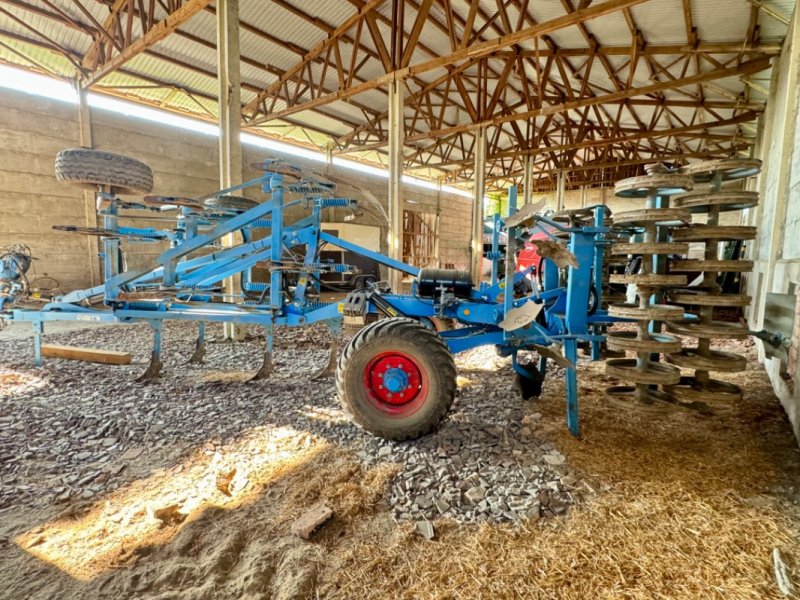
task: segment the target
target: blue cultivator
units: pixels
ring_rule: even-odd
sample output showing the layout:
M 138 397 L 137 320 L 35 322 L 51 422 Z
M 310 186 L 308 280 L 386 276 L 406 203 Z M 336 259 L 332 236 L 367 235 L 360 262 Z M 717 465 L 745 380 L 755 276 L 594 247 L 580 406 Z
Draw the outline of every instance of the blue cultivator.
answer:
M 337 391 L 356 422 L 377 435 L 392 439 L 407 439 L 426 434 L 440 422 L 452 403 L 457 386 L 453 354 L 483 345 L 495 345 L 502 355 L 510 356 L 523 397 L 539 396 L 548 357 L 566 369 L 567 425 L 576 436 L 579 432 L 576 369 L 578 344 L 590 343 L 592 358 L 598 360 L 606 326 L 616 320 L 603 311 L 601 298 L 606 207 L 593 207 L 593 221 L 576 226 L 540 216 L 535 205 L 516 211 L 516 187 L 509 192 L 510 218 L 496 218 L 495 237 L 505 228 L 508 238 L 504 261 L 495 238 L 492 283 L 476 286 L 464 272 L 440 269 L 418 269 L 323 232 L 320 225 L 325 208 L 357 208 L 354 200 L 335 196 L 333 183 L 281 161 L 266 161 L 259 165 L 264 175 L 198 200 L 147 195 L 141 203 L 126 202 L 117 197 L 118 190 L 150 192 L 145 184 L 108 177 L 86 176 L 80 164 L 59 178 L 95 188 L 103 228 L 59 228 L 72 232 L 100 236 L 103 242 L 104 284 L 62 295 L 39 309 L 8 308 L 23 291 L 24 270 L 15 258 L 7 258 L 0 271 L 0 313 L 4 318 L 33 323 L 36 363 L 41 365 L 41 338 L 45 321 L 148 322 L 155 336 L 150 364 L 139 380 L 149 380 L 161 374 L 161 327 L 168 318 L 198 322 L 198 339 L 191 363 L 203 360 L 205 322 L 220 322 L 262 326 L 266 339 L 264 362 L 253 380 L 270 376 L 274 326 L 299 326 L 324 322 L 334 331 L 342 324 L 361 327 L 337 362 L 334 344 L 328 364 L 319 376 L 336 375 Z M 320 261 L 320 249 L 328 243 L 414 277 L 411 294 L 398 294 L 381 284 L 349 294 L 345 301 L 326 303 L 311 299 L 323 272 L 351 272 L 351 266 Z M 515 248 L 535 229 L 545 230 L 552 239 L 539 241 L 539 254 L 546 259 L 531 292 L 515 292 L 531 270 L 515 272 Z M 140 242 L 167 241 L 170 245 L 147 270 L 125 271 L 120 241 Z M 170 231 L 119 226 L 127 209 L 146 209 L 159 213 L 178 211 Z M 137 161 L 91 150 L 79 150 L 83 157 L 131 161 L 141 176 L 136 182 L 145 181 L 149 169 Z M 269 197 L 261 203 L 229 195 L 254 186 Z M 519 351 L 535 351 L 540 356 L 538 366 L 518 362 Z M 240 276 L 241 294 L 223 290 L 223 281 Z M 255 266 L 268 270 L 269 281 L 253 280 Z M 223 247 L 222 240 L 236 234 L 241 240 Z M 287 209 L 302 216 L 289 223 Z M 287 286 L 290 273 L 295 285 Z

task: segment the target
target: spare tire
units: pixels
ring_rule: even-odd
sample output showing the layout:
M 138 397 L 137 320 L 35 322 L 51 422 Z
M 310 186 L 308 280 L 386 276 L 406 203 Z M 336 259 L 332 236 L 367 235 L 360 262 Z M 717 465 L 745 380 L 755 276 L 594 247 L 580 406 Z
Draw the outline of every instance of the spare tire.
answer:
M 112 192 L 125 194 L 142 193 L 151 193 L 153 186 L 153 173 L 150 167 L 138 160 L 125 156 L 99 150 L 82 148 L 61 150 L 57 155 L 55 163 L 55 173 L 58 180 L 63 182 L 80 185 L 82 187 L 93 189 L 99 185 L 110 186 Z
M 229 212 L 240 213 L 245 212 L 257 206 L 259 202 L 245 197 L 225 195 L 213 197 L 205 200 L 204 204 L 207 208 L 224 212 Z

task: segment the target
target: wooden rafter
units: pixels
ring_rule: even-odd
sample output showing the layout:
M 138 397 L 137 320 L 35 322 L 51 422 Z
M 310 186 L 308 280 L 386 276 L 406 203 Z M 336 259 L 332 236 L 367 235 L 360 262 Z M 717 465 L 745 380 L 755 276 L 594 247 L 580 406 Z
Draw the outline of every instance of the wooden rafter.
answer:
M 273 5 L 320 30 L 320 40 L 307 46 L 290 35 L 272 35 L 252 23 L 242 22 L 242 29 L 268 43 L 280 45 L 297 56 L 295 64 L 269 64 L 267 56 L 241 56 L 242 63 L 260 70 L 272 83 L 266 86 L 244 81 L 242 89 L 253 93 L 244 113 L 246 126 L 266 130 L 292 123 L 328 135 L 336 153 L 362 153 L 359 158 L 380 159 L 387 141 L 387 112 L 375 100 L 393 80 L 402 80 L 406 89 L 404 121 L 407 168 L 443 173 L 448 177 L 470 177 L 476 128 L 487 128 L 489 181 L 507 182 L 518 176 L 524 154 L 535 156 L 541 186 L 553 183 L 548 171 L 590 172 L 584 180 L 597 183 L 615 169 L 618 174 L 638 169 L 642 163 L 678 153 L 708 158 L 735 155 L 752 145 L 752 139 L 742 136 L 743 127 L 765 109 L 747 86 L 724 87 L 714 82 L 725 77 L 746 77 L 768 66 L 769 58 L 780 52 L 780 40 L 760 40 L 759 7 L 748 0 L 735 0 L 752 6 L 745 39 L 720 43 L 699 39 L 690 0 L 681 0 L 674 25 L 685 37 L 685 44 L 652 44 L 645 38 L 630 8 L 647 0 L 553 0 L 564 9 L 561 17 L 537 23 L 535 0 L 340 0 L 353 7 L 347 18 L 336 22 L 291 0 L 272 0 Z M 212 79 L 214 70 L 171 55 L 153 45 L 168 35 L 212 49 L 216 44 L 179 27 L 198 11 L 215 12 L 212 0 L 68 0 L 1 0 L 0 11 L 12 17 L 16 32 L 0 31 L 6 38 L 24 40 L 65 56 L 89 86 L 116 70 L 188 96 L 207 112 L 211 96 L 126 70 L 124 63 L 141 53 Z M 11 9 L 21 9 L 93 38 L 91 48 L 84 57 L 60 42 L 60 35 L 38 31 Z M 628 25 L 630 45 L 602 46 L 594 35 L 593 18 L 613 13 Z M 344 135 L 307 125 L 303 111 L 311 111 L 343 123 L 350 131 Z M 560 48 L 549 33 L 568 27 L 582 38 L 583 47 Z M 99 18 L 94 1 L 108 8 L 108 14 Z M 359 110 L 341 111 L 342 101 Z
M 292 104 L 280 110 L 275 110 L 247 121 L 250 126 L 341 100 L 386 85 L 392 81 L 415 75 L 420 75 L 462 61 L 490 55 L 496 51 L 533 38 L 543 36 L 576 24 L 581 21 L 597 18 L 628 7 L 646 2 L 649 0 L 607 0 L 609 1 L 552 20 L 542 24 L 522 29 L 495 39 L 474 43 L 443 56 L 424 61 L 409 67 L 397 69 L 365 83 L 338 90 L 334 93 L 321 96 L 305 101 Z M 277 89 L 274 83 L 258 96 L 258 104 L 263 104 Z M 247 107 L 252 113 L 254 106 L 251 102 Z
M 91 48 L 84 57 L 83 67 L 90 72 L 83 79 L 84 88 L 92 86 L 139 54 L 165 38 L 175 31 L 190 18 L 207 7 L 214 0 L 173 0 L 165 5 L 158 5 L 167 10 L 161 19 L 156 20 L 156 2 L 150 2 L 149 12 L 143 12 L 144 3 L 133 0 L 115 0 L 108 15 L 102 24 L 96 23 L 98 36 Z M 73 0 L 90 19 L 90 12 L 81 4 L 81 0 Z M 137 22 L 141 33 L 137 35 L 136 26 Z M 138 20 L 134 20 L 138 13 Z

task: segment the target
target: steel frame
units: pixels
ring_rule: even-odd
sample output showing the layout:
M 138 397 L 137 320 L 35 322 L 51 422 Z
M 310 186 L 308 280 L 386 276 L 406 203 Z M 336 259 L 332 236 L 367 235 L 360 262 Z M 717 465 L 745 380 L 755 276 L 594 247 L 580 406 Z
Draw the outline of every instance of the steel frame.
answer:
M 420 269 L 321 231 L 322 210 L 331 207 L 355 207 L 355 201 L 333 195 L 334 187 L 280 161 L 264 161 L 262 176 L 213 194 L 217 197 L 258 186 L 270 199 L 239 214 L 225 215 L 196 211 L 197 202 L 150 196 L 145 205 L 118 200 L 108 187 L 97 190 L 99 212 L 104 222 L 103 251 L 105 282 L 92 288 L 67 293 L 37 310 L 17 308 L 3 314 L 13 320 L 33 323 L 35 364 L 42 364 L 41 346 L 45 323 L 52 321 L 88 321 L 110 323 L 147 322 L 154 334 L 151 362 L 143 378 L 158 376 L 161 368 L 161 336 L 164 320 L 180 320 L 198 322 L 198 350 L 203 347 L 206 322 L 218 322 L 262 326 L 266 337 L 265 365 L 271 365 L 272 339 L 275 325 L 300 326 L 323 322 L 335 330 L 340 326 L 345 302 L 313 302 L 306 297 L 315 272 L 322 270 L 347 271 L 348 265 L 319 263 L 320 247 L 329 243 L 373 260 L 389 268 L 417 278 Z M 368 293 L 367 311 L 427 321 L 436 316 L 457 320 L 463 327 L 440 333 L 453 353 L 489 344 L 496 345 L 503 354 L 510 355 L 516 372 L 529 377 L 516 361 L 519 350 L 563 344 L 567 368 L 567 424 L 575 436 L 579 433 L 576 372 L 578 342 L 592 342 L 592 356 L 599 359 L 600 328 L 617 320 L 601 310 L 588 315 L 590 284 L 594 282 L 600 300 L 604 239 L 609 230 L 602 222 L 608 208 L 596 206 L 594 226 L 569 227 L 543 216 L 532 215 L 531 226 L 567 234 L 577 266 L 569 266 L 566 286 L 560 285 L 554 264 L 548 262 L 539 289 L 521 297 L 515 297 L 514 287 L 529 271 L 514 272 L 516 242 L 526 232 L 496 216 L 491 257 L 493 263 L 491 283 L 474 286 L 468 298 L 457 298 L 442 291 L 440 298 L 419 298 L 416 280 L 409 295 L 383 291 L 378 287 Z M 160 232 L 149 228 L 119 227 L 124 208 L 177 208 L 168 202 L 182 202 L 174 230 Z M 122 270 L 120 242 L 124 238 L 134 241 L 170 240 L 170 248 L 161 253 L 150 268 L 131 272 Z M 502 326 L 507 315 L 531 302 L 542 305 L 544 319 L 539 322 L 529 320 L 517 327 Z M 222 294 L 218 288 L 222 281 L 241 273 L 243 293 L 260 292 L 259 300 L 236 304 L 230 293 Z M 268 282 L 253 282 L 250 276 L 253 266 L 266 262 L 270 274 Z M 507 237 L 504 278 L 500 278 L 499 237 L 504 226 Z M 284 270 L 289 267 L 299 272 L 295 290 L 284 291 Z M 220 240 L 238 230 L 244 240 L 235 246 L 217 249 Z M 291 223 L 286 221 L 286 209 L 303 206 L 311 213 Z M 509 214 L 516 214 L 517 188 L 513 186 L 509 195 Z M 304 250 L 302 262 L 285 260 L 300 248 Z M 286 192 L 303 194 L 300 199 L 286 200 Z M 258 240 L 253 234 L 258 230 L 269 231 Z M 216 251 L 198 256 L 192 254 L 209 248 Z M 543 357 L 539 368 L 544 377 L 546 362 Z M 290 183 L 285 180 L 288 175 L 297 181 Z

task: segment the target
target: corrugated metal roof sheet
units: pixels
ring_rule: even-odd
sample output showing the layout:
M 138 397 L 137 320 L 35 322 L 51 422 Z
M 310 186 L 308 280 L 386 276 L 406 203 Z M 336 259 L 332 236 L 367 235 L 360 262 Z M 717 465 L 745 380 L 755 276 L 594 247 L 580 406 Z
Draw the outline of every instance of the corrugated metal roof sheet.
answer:
M 349 0 L 287 0 L 287 6 L 267 0 L 240 0 L 243 98 L 246 102 L 255 97 L 255 91 L 276 82 L 278 74 L 297 64 L 304 52 L 327 38 L 330 31 L 358 11 Z M 190 37 L 172 34 L 152 48 L 153 52 L 182 63 L 178 65 L 149 54 L 139 55 L 124 66 L 128 74 L 112 74 L 102 84 L 127 88 L 119 92 L 185 112 L 215 113 L 214 102 L 200 95 L 216 96 L 216 20 L 212 10 L 199 12 L 179 29 Z M 354 96 L 351 103 L 338 101 L 316 111 L 303 111 L 275 124 L 272 130 L 295 136 L 298 122 L 336 137 L 349 133 L 352 123 L 364 123 L 366 116 L 360 105 L 380 114 L 386 110 L 386 91 L 373 89 Z M 702 43 L 743 42 L 755 10 L 749 0 L 728 0 L 722 9 L 719 0 L 691 0 L 691 18 Z M 682 0 L 652 0 L 633 7 L 629 13 L 647 45 L 682 45 L 688 43 Z M 14 5 L 4 4 L 3 8 L 36 31 L 82 56 L 92 44 L 90 35 Z M 585 22 L 585 29 L 603 46 L 630 46 L 630 25 L 619 11 Z M 589 111 L 588 122 L 603 126 L 620 111 L 622 128 L 637 129 L 639 121 L 650 123 L 656 107 L 638 105 L 631 109 L 614 104 L 600 111 Z M 418 48 L 412 57 L 412 65 L 451 51 L 451 38 L 432 22 L 425 23 L 420 41 L 429 51 Z M 548 94 L 567 85 L 578 91 L 582 85 L 587 56 L 565 57 L 566 76 L 553 66 Z M 475 20 L 476 30 L 485 26 L 483 40 L 505 34 L 503 19 L 497 15 L 497 0 L 480 0 L 480 13 Z M 363 27 L 359 41 L 373 55 L 360 65 L 357 75 L 360 82 L 382 76 L 385 71 L 367 27 Z M 704 85 L 703 98 L 727 101 L 740 96 L 747 87 L 737 76 Z M 527 24 L 542 23 L 567 14 L 561 0 L 530 1 Z M 24 49 L 46 67 L 67 74 L 70 68 L 64 59 L 5 37 L 3 42 L 13 49 Z M 587 48 L 585 36 L 576 25 L 553 32 L 549 37 L 559 49 Z M 786 24 L 762 11 L 756 11 L 762 41 L 780 41 L 786 33 Z M 588 78 L 596 93 L 609 93 L 617 89 L 602 61 L 594 59 Z M 676 121 L 691 122 L 696 118 L 714 120 L 718 117 L 688 108 L 672 107 L 672 122 L 662 110 L 658 127 L 676 126 Z M 680 56 L 658 56 L 659 61 L 672 77 L 691 76 L 698 71 L 693 60 L 687 66 Z M 502 99 L 521 110 L 525 102 L 520 74 L 516 71 L 503 90 Z M 646 62 L 641 59 L 631 80 L 632 86 L 645 86 L 668 78 L 664 72 L 653 73 Z M 43 41 L 24 25 L 0 14 L 0 29 L 15 35 Z M 764 101 L 761 88 L 769 88 L 769 70 L 752 76 L 751 99 Z M 72 0 L 50 0 L 54 6 L 88 25 L 89 21 Z M 607 56 L 606 62 L 626 84 L 629 56 Z M 338 44 L 343 66 L 349 72 L 355 28 Z M 454 104 L 445 109 L 445 125 L 469 122 L 468 112 Z M 789 18 L 797 0 L 762 0 L 766 7 Z M 658 94 L 669 99 L 690 99 L 698 94 L 696 84 Z M 109 13 L 106 4 L 84 0 L 83 4 L 98 23 Z M 499 59 L 490 59 L 489 95 L 506 63 Z M 330 92 L 339 86 L 338 72 L 333 64 L 325 72 L 324 88 Z M 467 18 L 470 2 L 451 0 L 458 24 Z M 499 136 L 501 147 L 517 143 L 511 127 L 505 124 Z M 448 21 L 440 3 L 434 2 L 429 16 L 445 26 Z M 136 74 L 165 82 L 163 87 L 131 87 L 141 83 Z M 536 91 L 537 72 L 528 58 L 523 71 Z M 408 4 L 405 13 L 405 32 L 411 31 L 417 11 Z M 5 48 L 0 48 L 0 60 L 25 64 L 24 60 Z M 422 85 L 443 75 L 443 68 L 420 75 Z M 510 22 L 515 28 L 520 18 L 516 7 L 506 2 Z M 392 28 L 378 18 L 378 27 L 388 46 Z M 308 67 L 316 80 L 321 76 L 324 66 L 317 59 Z M 53 11 L 53 7 L 41 0 L 23 0 L 42 11 Z M 384 2 L 377 11 L 386 18 L 391 16 L 391 2 Z M 325 136 L 315 131 L 304 138 L 306 144 L 311 139 L 325 143 Z M 471 80 L 464 81 L 473 102 L 478 101 Z M 583 110 L 570 111 L 570 118 L 577 122 L 583 118 Z M 730 109 L 714 109 L 723 118 L 734 114 Z M 705 72 L 715 66 L 702 59 L 699 67 Z M 474 67 L 463 71 L 468 80 L 478 72 Z M 456 25 L 455 38 L 460 41 L 463 35 L 461 24 Z M 524 49 L 535 48 L 532 39 L 519 44 Z M 409 120 L 415 111 L 409 104 L 404 112 Z M 307 89 L 298 97 L 302 101 L 312 97 Z M 451 85 L 451 93 L 458 104 L 463 103 Z M 456 149 L 451 158 L 456 160 L 465 153 Z M 421 84 L 409 81 L 409 89 L 418 90 Z M 736 55 L 714 57 L 723 63 Z M 717 131 L 734 134 L 737 126 Z M 540 127 L 546 119 L 538 116 L 534 121 Z M 139 32 L 139 21 L 133 20 L 134 32 Z M 418 131 L 428 126 L 418 120 Z M 197 92 L 193 97 L 181 89 Z M 306 12 L 308 19 L 294 12 Z

